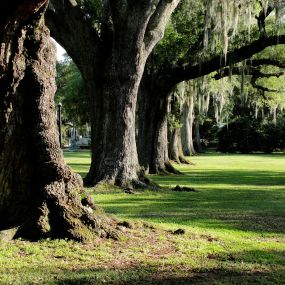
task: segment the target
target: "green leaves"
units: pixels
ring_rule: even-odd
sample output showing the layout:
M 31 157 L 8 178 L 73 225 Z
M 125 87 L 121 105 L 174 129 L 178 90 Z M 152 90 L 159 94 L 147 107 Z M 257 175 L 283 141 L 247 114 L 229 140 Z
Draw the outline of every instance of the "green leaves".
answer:
M 58 88 L 55 99 L 57 103 L 61 102 L 63 106 L 62 108 L 63 114 L 64 119 L 71 122 L 75 123 L 76 125 L 80 125 L 84 124 L 89 121 L 89 112 L 87 94 L 86 87 L 84 83 L 83 79 L 79 71 L 74 62 L 67 58 L 65 61 L 57 64 L 57 77 L 56 79 Z

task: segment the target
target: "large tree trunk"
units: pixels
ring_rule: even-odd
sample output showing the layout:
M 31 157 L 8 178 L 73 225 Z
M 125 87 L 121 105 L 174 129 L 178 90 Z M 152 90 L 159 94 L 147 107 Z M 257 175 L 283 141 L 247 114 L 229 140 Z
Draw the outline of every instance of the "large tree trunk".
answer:
M 144 69 L 146 60 L 157 42 L 162 38 L 166 24 L 172 12 L 180 0 L 166 1 L 104 1 L 103 14 L 100 34 L 96 30 L 83 14 L 76 2 L 72 1 L 53 1 L 49 18 L 49 23 L 57 40 L 64 46 L 78 65 L 85 79 L 88 78 L 86 67 L 92 65 L 95 72 L 94 89 L 89 92 L 91 97 L 92 131 L 92 158 L 90 170 L 85 180 L 87 185 L 93 185 L 101 182 L 105 182 L 125 187 L 136 186 L 144 186 L 140 181 L 141 170 L 139 166 L 135 136 L 135 114 L 138 89 Z M 86 52 L 85 46 L 91 47 L 83 59 L 81 51 Z M 62 33 L 70 32 L 71 43 Z M 82 41 L 84 32 L 86 36 L 91 35 L 90 39 L 86 39 Z M 74 41 L 78 43 L 74 46 Z
M 183 126 L 182 124 L 181 134 L 182 146 L 184 155 L 189 156 L 197 154 L 194 148 L 193 137 L 194 112 L 194 99 L 193 95 L 189 94 L 191 95 L 187 98 L 186 99 L 183 108 L 183 113 L 182 120 Z
M 93 185 L 99 182 L 106 182 L 125 187 L 136 186 L 139 182 L 139 172 L 140 168 L 138 162 L 137 151 L 135 137 L 135 117 L 137 93 L 145 62 L 145 55 L 140 51 L 133 47 L 129 48 L 129 44 L 133 35 L 130 34 L 121 42 L 114 46 L 110 63 L 104 67 L 104 87 L 99 89 L 101 92 L 96 91 L 97 100 L 94 101 L 94 107 L 95 121 L 93 123 L 96 127 L 93 133 L 93 143 L 91 167 L 86 179 L 87 184 Z M 135 56 L 140 53 L 139 57 Z
M 55 48 L 50 39 L 49 32 L 44 24 L 43 15 L 48 1 L 27 1 L 12 8 L 10 14 L 5 23 L 5 30 L 1 24 L 1 75 L 0 80 L 1 94 L 0 125 L 1 129 L 0 146 L 0 229 L 6 229 L 12 227 L 18 227 L 16 235 L 32 239 L 37 239 L 46 237 L 61 238 L 70 238 L 78 240 L 90 240 L 96 235 L 108 235 L 108 226 L 103 217 L 93 214 L 91 209 L 84 207 L 81 203 L 82 181 L 79 175 L 73 173 L 70 168 L 65 165 L 63 155 L 59 145 L 55 114 L 55 108 L 53 99 L 55 91 Z

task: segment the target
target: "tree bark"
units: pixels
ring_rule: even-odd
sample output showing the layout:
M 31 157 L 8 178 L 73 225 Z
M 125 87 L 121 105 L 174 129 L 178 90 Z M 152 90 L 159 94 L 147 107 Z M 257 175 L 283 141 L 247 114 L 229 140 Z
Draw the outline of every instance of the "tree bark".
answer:
M 181 139 L 181 128 L 175 128 L 169 132 L 169 138 L 170 136 L 169 145 L 169 159 L 179 164 L 190 164 L 184 156 Z
M 189 163 L 184 156 L 182 145 L 181 136 L 181 128 L 183 124 L 181 126 L 183 115 L 183 108 L 185 101 L 185 96 L 187 96 L 187 87 L 185 82 L 182 82 L 175 87 L 172 91 L 170 96 L 172 100 L 170 105 L 171 109 L 170 113 L 171 115 L 169 123 L 169 156 L 170 160 L 174 161 L 179 164 L 181 163 L 188 164 Z
M 200 132 L 200 125 L 199 118 L 196 117 L 195 122 L 194 120 L 195 128 L 195 142 L 196 148 L 198 153 L 201 153 L 203 150 L 201 143 Z
M 184 155 L 189 156 L 195 155 L 196 153 L 195 148 L 194 150 L 193 135 L 194 114 L 194 99 L 193 95 L 189 94 L 191 95 L 186 98 L 183 108 L 183 112 L 182 121 L 183 125 L 182 126 L 181 133 L 182 147 Z
M 106 236 L 111 232 L 107 220 L 99 214 L 93 214 L 91 209 L 85 207 L 81 204 L 82 182 L 80 176 L 72 172 L 70 168 L 65 165 L 63 155 L 59 145 L 58 133 L 56 125 L 55 108 L 53 99 L 55 91 L 55 48 L 50 39 L 49 32 L 42 19 L 48 1 L 25 1 L 11 9 L 11 13 L 6 19 L 5 25 L 1 26 L 1 55 L 0 60 L 1 75 L 0 80 L 1 94 L 0 125 L 1 129 L 0 146 L 0 230 L 17 226 L 16 236 L 32 239 L 38 239 L 47 237 L 58 238 L 69 238 L 77 240 L 90 240 L 97 235 Z
M 167 115 L 169 111 L 169 96 L 166 96 L 163 83 L 160 82 L 161 86 L 157 86 L 158 81 L 145 72 L 140 88 L 139 95 L 138 112 L 137 110 L 138 118 L 138 133 L 137 140 L 139 159 L 140 164 L 148 174 L 171 173 L 179 174 L 179 172 L 171 165 L 168 154 L 168 126 Z

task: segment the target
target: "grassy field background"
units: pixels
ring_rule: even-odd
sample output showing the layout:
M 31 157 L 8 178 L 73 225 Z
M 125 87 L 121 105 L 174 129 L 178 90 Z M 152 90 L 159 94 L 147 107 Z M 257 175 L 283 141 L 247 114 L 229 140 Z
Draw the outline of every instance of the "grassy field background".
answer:
M 223 155 L 212 153 L 190 158 L 194 165 L 177 167 L 184 175 L 158 176 L 150 177 L 164 188 L 158 191 L 140 191 L 133 195 L 127 194 L 120 190 L 108 190 L 93 194 L 96 202 L 108 213 L 137 225 L 134 229 L 125 232 L 121 241 L 99 240 L 91 244 L 81 244 L 65 240 L 43 241 L 35 243 L 19 240 L 8 243 L 0 243 L 0 284 L 265 284 L 285 284 L 285 154 L 263 155 Z M 88 152 L 65 152 L 66 162 L 83 176 L 87 172 L 90 159 Z M 174 192 L 170 189 L 177 185 L 194 187 L 198 192 Z M 173 235 L 174 230 L 185 229 L 185 235 Z

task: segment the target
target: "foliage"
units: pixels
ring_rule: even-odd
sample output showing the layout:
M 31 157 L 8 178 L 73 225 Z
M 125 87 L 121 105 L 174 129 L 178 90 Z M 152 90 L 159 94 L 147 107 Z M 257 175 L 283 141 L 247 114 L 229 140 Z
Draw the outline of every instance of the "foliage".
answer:
M 103 7 L 103 1 L 101 0 L 78 0 L 79 5 L 80 5 L 82 10 L 84 11 L 86 16 L 92 21 L 97 28 L 100 28 L 100 23 L 102 19 Z
M 210 117 L 205 118 L 203 121 L 200 125 L 200 130 L 199 128 L 201 142 L 203 146 L 207 148 L 211 143 L 216 141 L 218 129 L 218 127 L 214 119 Z
M 259 150 L 259 148 L 257 144 L 260 140 L 260 134 L 257 127 L 258 125 L 257 121 L 252 122 L 247 116 L 242 118 L 238 118 L 228 124 L 228 125 L 221 128 L 218 133 L 218 151 L 227 152 L 235 152 L 248 153 Z
M 284 119 L 282 120 L 276 125 L 271 122 L 264 122 L 251 117 L 245 116 L 243 117 L 239 117 L 230 122 L 227 126 L 222 127 L 218 132 L 218 150 L 224 152 L 228 152 L 232 153 L 235 152 L 248 153 L 260 151 L 261 152 L 270 153 L 276 150 L 285 149 L 284 138 L 285 132 L 284 123 Z
M 57 63 L 57 90 L 55 99 L 57 103 L 62 103 L 62 108 L 64 121 L 73 123 L 77 126 L 82 126 L 88 122 L 89 122 L 89 112 L 87 94 L 86 87 L 83 79 L 79 71 L 74 62 L 67 58 L 66 57 L 65 61 Z
M 203 1 L 185 0 L 180 2 L 177 8 L 174 12 L 169 23 L 168 24 L 164 34 L 164 38 L 157 44 L 149 61 L 153 69 L 164 69 L 166 70 L 177 64 L 181 61 L 187 61 L 196 60 L 194 52 L 195 53 L 201 50 L 202 46 L 204 19 L 204 6 Z

